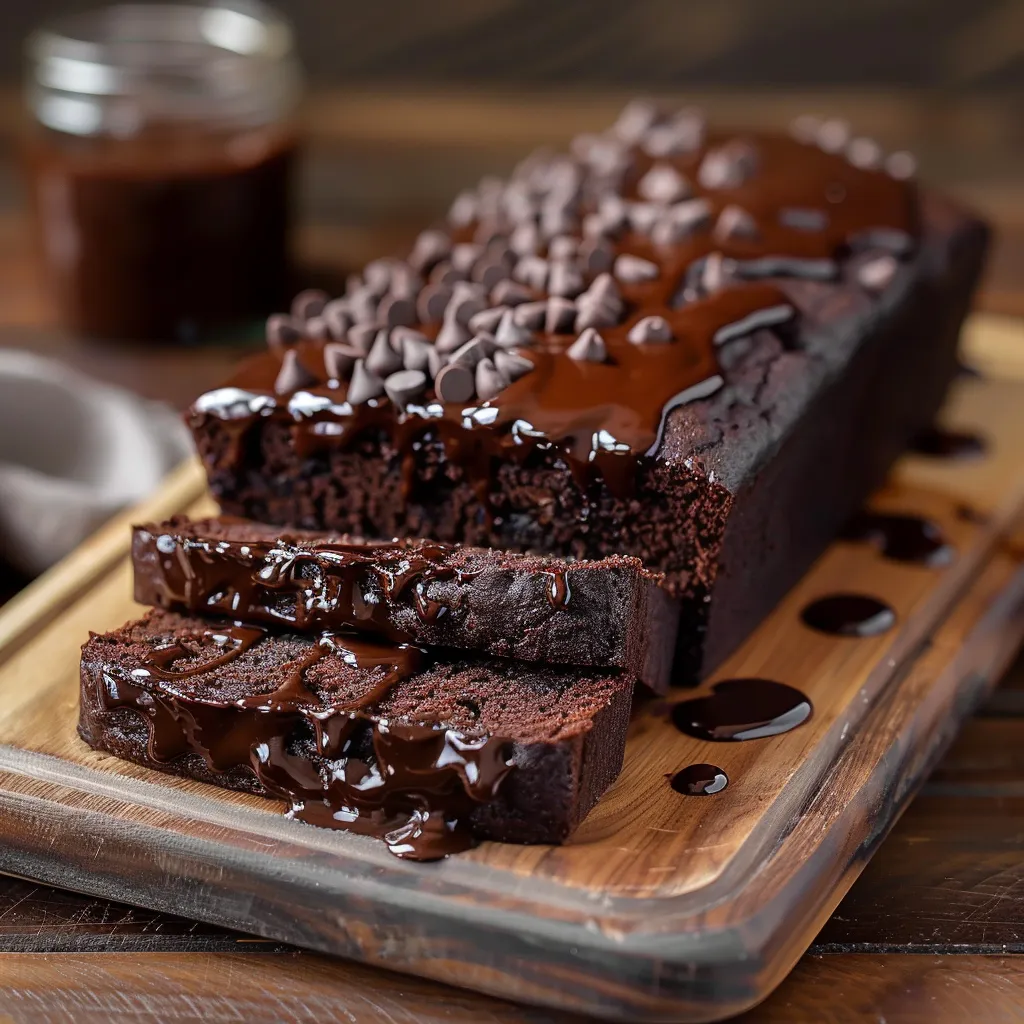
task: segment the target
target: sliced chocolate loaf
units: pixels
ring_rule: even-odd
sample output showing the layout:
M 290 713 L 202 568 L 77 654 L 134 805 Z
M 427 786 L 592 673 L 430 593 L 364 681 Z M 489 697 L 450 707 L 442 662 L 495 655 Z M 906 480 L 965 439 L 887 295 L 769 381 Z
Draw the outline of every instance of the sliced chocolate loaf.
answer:
M 843 123 L 802 120 L 795 136 L 714 133 L 696 116 L 634 103 L 608 132 L 576 138 L 569 156 L 531 156 L 504 183 L 492 178 L 456 199 L 445 226 L 422 233 L 407 260 L 376 260 L 336 299 L 308 291 L 267 324 L 269 348 L 222 388 L 198 398 L 188 417 L 214 493 L 225 511 L 269 522 L 373 536 L 427 536 L 445 542 L 595 559 L 629 553 L 664 575 L 667 590 L 684 601 L 677 674 L 701 674 L 722 660 L 781 598 L 882 478 L 896 455 L 934 417 L 956 367 L 956 339 L 986 250 L 987 230 L 975 217 L 907 180 L 908 159 L 850 135 Z
M 181 516 L 164 523 L 136 526 L 132 542 L 135 598 L 139 603 L 309 633 L 340 630 L 377 635 L 392 641 L 453 648 L 526 661 L 622 669 L 660 693 L 668 688 L 679 606 L 658 586 L 661 576 L 647 572 L 636 558 L 612 556 L 596 561 L 574 562 L 551 556 L 532 556 L 418 540 L 373 542 L 343 535 L 293 531 L 232 518 L 191 521 Z
M 291 816 L 316 824 L 381 836 L 397 855 L 429 860 L 466 847 L 475 838 L 527 843 L 558 843 L 568 837 L 618 774 L 622 760 L 634 681 L 602 671 L 517 664 L 498 659 L 451 656 L 433 659 L 417 648 L 346 636 L 272 635 L 263 630 L 156 610 L 114 632 L 94 636 L 83 646 L 79 732 L 90 746 L 160 771 L 286 800 Z

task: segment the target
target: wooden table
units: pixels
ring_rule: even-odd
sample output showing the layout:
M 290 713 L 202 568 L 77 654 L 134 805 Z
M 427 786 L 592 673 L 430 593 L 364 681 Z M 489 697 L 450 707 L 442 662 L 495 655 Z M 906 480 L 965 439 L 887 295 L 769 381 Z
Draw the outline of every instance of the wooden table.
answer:
M 937 1023 L 1024 1021 L 1024 659 L 960 738 L 786 982 L 743 1021 Z M 0 877 L 0 1022 L 204 1021 L 208 1022 L 349 1021 L 364 1024 L 568 1021 L 573 1018 L 521 1007 L 253 939 L 203 924 L 80 896 L 19 879 Z M 313 153 L 304 180 L 304 207 L 311 225 L 299 238 L 305 262 L 337 271 L 393 247 L 409 236 L 462 183 L 489 169 L 501 169 L 534 138 L 561 137 L 580 121 L 578 108 L 546 105 L 542 132 L 528 107 L 493 101 L 506 119 L 497 133 L 486 102 L 365 98 L 318 102 Z M 0 318 L 6 329 L 1 342 L 53 353 L 94 373 L 180 405 L 222 377 L 238 350 L 118 349 L 75 341 L 58 331 L 26 251 L 26 229 L 11 176 L 0 164 Z M 879 132 L 919 141 L 949 186 L 980 204 L 1004 229 L 983 293 L 986 308 L 1003 313 L 1024 313 L 1024 187 L 1001 174 L 1005 154 L 991 155 L 966 177 L 949 146 L 947 164 L 930 114 L 905 100 L 885 108 Z M 868 124 L 879 112 L 872 99 L 836 97 L 835 107 Z M 798 98 L 757 107 L 760 119 L 783 121 L 803 104 Z M 415 126 L 442 116 L 447 131 L 439 152 Z M 395 178 L 395 152 L 417 156 L 416 182 Z M 600 124 L 618 100 L 588 102 L 584 119 Z M 728 115 L 736 103 L 727 97 L 713 101 Z

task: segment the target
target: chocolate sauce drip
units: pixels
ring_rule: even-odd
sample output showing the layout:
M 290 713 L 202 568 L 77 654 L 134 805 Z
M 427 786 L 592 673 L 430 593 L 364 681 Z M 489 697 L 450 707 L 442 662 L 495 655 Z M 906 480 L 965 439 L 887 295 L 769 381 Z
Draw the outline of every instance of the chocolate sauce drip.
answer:
M 128 674 L 104 675 L 100 699 L 106 709 L 131 708 L 144 716 L 149 728 L 148 752 L 154 760 L 165 764 L 187 754 L 199 755 L 214 773 L 249 767 L 269 794 L 287 801 L 290 817 L 324 827 L 340 828 L 382 838 L 396 856 L 420 860 L 437 859 L 473 846 L 467 819 L 474 807 L 493 798 L 510 769 L 504 740 L 484 734 L 476 736 L 439 725 L 398 723 L 372 717 L 373 708 L 395 684 L 420 670 L 424 653 L 415 647 L 371 643 L 350 635 L 326 634 L 290 667 L 284 683 L 271 693 L 233 699 L 201 698 L 189 692 L 187 683 L 240 657 L 265 635 L 262 630 L 227 623 L 156 647 Z M 334 657 L 374 675 L 373 685 L 352 702 L 325 703 L 307 684 L 309 670 L 325 657 Z
M 965 460 L 979 458 L 986 454 L 986 442 L 980 435 L 968 432 L 949 430 L 938 427 L 933 427 L 916 436 L 911 443 L 911 450 L 918 454 L 940 458 L 961 459 Z
M 670 776 L 672 789 L 679 793 L 686 795 L 712 795 L 725 789 L 728 784 L 728 778 L 725 772 L 720 768 L 709 764 L 702 763 L 690 765 Z
M 396 603 L 407 595 L 422 622 L 434 622 L 448 609 L 427 596 L 428 586 L 435 581 L 470 578 L 473 572 L 450 565 L 447 560 L 458 547 L 431 541 L 297 541 L 284 536 L 274 541 L 236 541 L 195 538 L 166 534 L 155 538 L 156 555 L 144 554 L 136 561 L 136 573 L 145 573 L 147 584 L 155 586 L 162 607 L 182 607 L 200 614 L 224 616 L 247 622 L 292 628 L 305 633 L 326 629 L 375 634 L 401 644 L 415 638 L 396 624 L 392 612 Z
M 843 530 L 842 537 L 847 540 L 868 542 L 876 546 L 885 557 L 894 560 L 919 564 L 934 568 L 949 565 L 955 556 L 955 550 L 945 537 L 938 524 L 918 516 L 864 511 L 855 516 Z
M 718 346 L 779 317 L 764 317 L 765 310 L 793 311 L 781 288 L 763 280 L 743 280 L 768 272 L 825 278 L 855 239 L 913 239 L 917 232 L 915 194 L 911 185 L 874 170 L 856 167 L 841 157 L 781 136 L 751 135 L 758 171 L 732 188 L 705 188 L 698 170 L 707 152 L 729 140 L 713 134 L 701 150 L 667 159 L 692 187 L 692 196 L 707 202 L 708 223 L 670 245 L 658 244 L 645 234 L 628 230 L 609 242 L 613 253 L 642 257 L 658 267 L 656 277 L 619 282 L 625 313 L 616 325 L 601 328 L 608 355 L 606 362 L 577 361 L 564 355 L 576 334 L 539 332 L 526 354 L 535 368 L 488 401 L 465 408 L 438 402 L 428 390 L 421 402 L 397 410 L 387 398 L 375 398 L 354 406 L 347 401 L 347 384 L 331 379 L 323 364 L 323 343 L 307 339 L 298 345 L 299 360 L 323 383 L 280 398 L 273 393 L 281 355 L 269 352 L 240 371 L 232 386 L 203 396 L 192 408 L 193 427 L 209 416 L 220 418 L 232 440 L 225 462 L 238 464 L 246 431 L 266 415 L 290 425 L 299 457 L 350 444 L 368 432 L 383 432 L 398 454 L 407 494 L 411 489 L 416 447 L 426 439 L 443 442 L 446 458 L 461 468 L 487 508 L 494 465 L 525 460 L 539 450 L 565 462 L 581 491 L 601 482 L 618 499 L 631 496 L 640 464 L 658 456 L 671 410 L 710 394 L 709 382 L 719 382 Z M 743 269 L 732 278 L 712 285 L 704 282 L 680 309 L 673 302 L 691 266 L 713 253 Z M 675 340 L 667 343 L 633 344 L 627 336 L 639 320 L 653 315 L 664 319 Z M 739 205 L 752 219 L 758 230 L 723 237 L 712 229 L 723 209 Z M 621 194 L 630 201 L 637 197 L 636 184 L 653 163 L 645 154 L 633 149 Z M 779 220 L 780 209 L 822 208 L 813 230 Z M 587 179 L 575 215 L 581 217 L 594 210 L 594 197 L 611 186 Z M 453 233 L 458 243 L 472 238 L 474 224 Z M 417 325 L 429 339 L 437 336 L 437 323 Z
M 672 710 L 672 722 L 682 732 L 703 740 L 718 741 L 743 741 L 768 737 L 788 732 L 811 718 L 813 708 L 810 699 L 796 688 L 770 680 L 755 678 L 727 680 L 717 683 L 710 695 L 677 703 Z
M 885 603 L 871 596 L 858 594 L 836 594 L 817 599 L 806 606 L 800 616 L 806 625 L 820 632 L 849 637 L 870 637 L 879 635 L 891 629 L 896 621 L 895 611 Z

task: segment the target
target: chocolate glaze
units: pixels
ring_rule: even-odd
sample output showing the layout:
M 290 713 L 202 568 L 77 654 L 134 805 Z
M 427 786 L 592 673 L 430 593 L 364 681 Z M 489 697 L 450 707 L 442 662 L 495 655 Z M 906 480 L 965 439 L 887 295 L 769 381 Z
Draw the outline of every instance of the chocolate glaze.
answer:
M 474 805 L 491 800 L 510 769 L 504 740 L 486 735 L 470 735 L 443 726 L 399 723 L 367 718 L 392 685 L 420 669 L 424 655 L 418 648 L 374 643 L 351 635 L 324 634 L 308 656 L 295 664 L 283 685 L 272 693 L 237 700 L 201 698 L 189 692 L 189 679 L 211 672 L 240 655 L 265 635 L 265 630 L 225 623 L 154 648 L 141 664 L 126 673 L 104 673 L 99 700 L 106 709 L 131 707 L 147 717 L 149 755 L 163 764 L 189 753 L 200 755 L 213 772 L 226 772 L 247 763 L 268 792 L 290 803 L 288 816 L 321 826 L 346 829 L 382 838 L 396 856 L 420 860 L 435 860 L 473 845 L 466 818 Z M 355 703 L 325 706 L 307 685 L 307 673 L 328 653 L 365 670 L 383 669 L 374 686 Z M 308 757 L 292 751 L 290 738 L 304 724 L 314 732 L 316 752 L 333 764 L 323 776 Z M 349 754 L 356 732 L 369 723 L 375 760 L 365 761 Z
M 885 603 L 871 596 L 858 594 L 836 594 L 820 598 L 810 603 L 802 610 L 801 617 L 804 623 L 817 631 L 837 635 L 855 637 L 869 637 L 879 635 L 889 630 L 896 622 L 895 612 Z
M 684 795 L 712 795 L 725 789 L 729 782 L 726 774 L 721 768 L 708 764 L 702 763 L 690 765 L 670 776 L 670 782 L 673 790 Z
M 847 540 L 868 542 L 875 545 L 886 558 L 934 567 L 948 566 L 955 556 L 955 550 L 945 537 L 937 524 L 922 517 L 912 515 L 864 511 L 855 516 L 844 529 L 842 537 Z
M 750 180 L 734 189 L 701 189 L 696 171 L 706 150 L 670 159 L 710 204 L 713 221 L 726 205 L 739 204 L 756 219 L 758 237 L 713 238 L 709 227 L 672 246 L 658 246 L 645 236 L 628 231 L 614 242 L 615 251 L 641 256 L 659 265 L 657 279 L 620 285 L 627 312 L 621 324 L 601 329 L 610 358 L 604 363 L 580 362 L 563 354 L 575 335 L 538 334 L 537 345 L 526 352 L 536 368 L 489 401 L 469 408 L 441 404 L 427 395 L 422 404 L 398 411 L 383 397 L 353 407 L 345 401 L 347 384 L 327 379 L 320 342 L 304 341 L 297 346 L 302 362 L 322 383 L 288 397 L 273 394 L 281 357 L 269 352 L 244 367 L 229 387 L 202 396 L 193 407 L 190 420 L 197 429 L 207 415 L 221 419 L 236 439 L 227 461 L 237 464 L 248 428 L 266 415 L 290 424 L 300 457 L 326 446 L 348 445 L 367 431 L 383 429 L 411 474 L 413 446 L 427 436 L 443 441 L 447 458 L 459 465 L 477 488 L 485 508 L 494 462 L 523 460 L 538 449 L 558 452 L 582 488 L 599 478 L 619 498 L 631 494 L 639 464 L 658 455 L 667 417 L 677 407 L 708 396 L 721 385 L 718 349 L 764 322 L 779 323 L 793 314 L 787 296 L 773 283 L 739 278 L 712 294 L 687 298 L 686 272 L 712 251 L 745 264 L 747 277 L 795 273 L 820 279 L 824 267 L 832 275 L 831 262 L 859 246 L 897 238 L 905 251 L 917 231 L 914 187 L 880 172 L 855 167 L 842 158 L 784 137 L 754 135 L 760 167 Z M 653 314 L 665 318 L 677 341 L 665 344 L 631 344 L 626 337 L 636 321 Z M 779 221 L 778 210 L 819 204 L 828 214 L 813 230 Z M 651 159 L 635 150 L 622 194 L 635 197 L 636 182 L 650 166 Z M 420 325 L 422 332 L 434 337 L 438 326 Z M 719 146 L 726 139 L 712 136 L 707 146 Z M 756 260 L 776 260 L 759 271 Z
M 715 684 L 712 694 L 677 703 L 672 710 L 672 720 L 680 731 L 703 740 L 718 741 L 743 741 L 769 737 L 790 731 L 808 720 L 812 714 L 811 700 L 796 688 L 767 679 L 747 678 L 726 680 Z
M 982 457 L 986 452 L 986 442 L 980 435 L 970 432 L 950 430 L 939 427 L 934 427 L 919 434 L 912 442 L 911 448 L 915 453 L 933 457 L 957 459 L 973 459 Z

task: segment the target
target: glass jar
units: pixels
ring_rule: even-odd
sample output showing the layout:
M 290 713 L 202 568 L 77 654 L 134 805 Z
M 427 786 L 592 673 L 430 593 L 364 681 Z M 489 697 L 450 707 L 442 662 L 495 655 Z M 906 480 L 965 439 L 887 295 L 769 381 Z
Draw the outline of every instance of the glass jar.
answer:
M 112 339 L 194 341 L 279 308 L 287 293 L 290 178 L 296 149 L 295 113 L 301 78 L 290 25 L 265 5 L 247 0 L 211 0 L 205 3 L 122 4 L 68 17 L 36 32 L 28 41 L 27 103 L 32 117 L 26 148 L 26 165 L 41 257 L 63 322 L 80 333 Z

